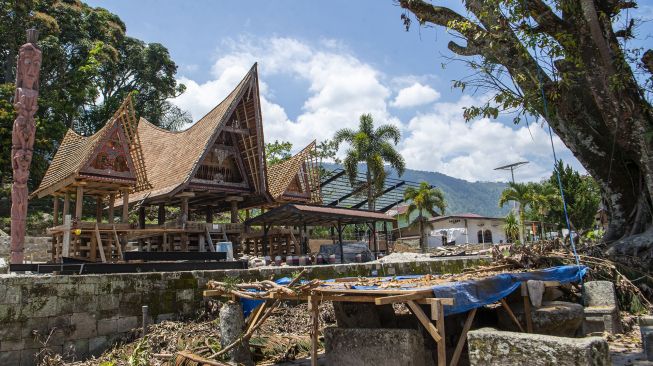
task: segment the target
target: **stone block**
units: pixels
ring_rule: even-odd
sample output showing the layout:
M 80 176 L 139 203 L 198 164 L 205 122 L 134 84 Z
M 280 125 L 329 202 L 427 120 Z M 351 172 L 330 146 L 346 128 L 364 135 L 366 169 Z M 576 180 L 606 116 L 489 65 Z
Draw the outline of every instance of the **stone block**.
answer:
M 76 359 L 83 359 L 89 357 L 89 339 L 77 339 L 75 340 L 71 340 L 64 342 L 63 347 L 63 355 L 74 355 Z
M 116 316 L 111 318 L 98 320 L 97 323 L 97 333 L 99 336 L 103 336 L 119 332 L 118 327 L 118 323 L 119 317 Z
M 21 303 L 22 296 L 22 292 L 19 286 L 2 286 L 0 289 L 0 303 L 5 304 L 17 304 Z
M 73 313 L 70 318 L 70 322 L 72 330 L 71 334 L 68 337 L 72 339 L 89 338 L 97 336 L 97 320 L 95 316 L 88 313 Z
M 28 300 L 27 306 L 23 308 L 23 315 L 30 317 L 48 317 L 58 315 L 58 296 L 47 296 L 45 297 L 33 297 Z
M 613 283 L 609 281 L 588 281 L 583 284 L 584 298 L 585 306 L 617 306 L 616 296 Z
M 540 308 L 532 308 L 531 314 L 533 322 L 533 329 L 534 333 L 558 336 L 573 337 L 578 333 L 583 323 L 584 316 L 582 305 L 568 302 L 556 301 L 545 301 Z M 519 331 L 517 326 L 503 307 L 498 310 L 499 324 L 500 329 L 510 331 Z M 509 304 L 513 312 L 524 328 L 526 323 L 524 313 L 523 302 Z
M 369 365 L 382 366 L 425 366 L 426 359 L 423 336 L 415 329 L 365 329 L 328 327 L 324 329 L 326 356 L 326 364 L 331 365 L 365 366 Z
M 0 365 L 7 366 L 20 366 L 20 360 L 21 352 L 19 351 L 3 351 L 5 352 L 0 352 Z
M 483 328 L 468 332 L 469 361 L 471 366 L 512 365 L 546 366 L 550 365 L 565 366 L 610 366 L 611 362 L 608 344 L 602 337 L 573 338 L 559 337 L 545 335 L 499 331 L 491 328 Z
M 180 302 L 189 302 L 194 300 L 195 292 L 193 289 L 186 289 L 178 291 L 177 292 L 177 301 Z
M 97 337 L 91 338 L 88 342 L 89 354 L 94 356 L 98 356 L 101 354 L 108 348 L 109 344 L 108 340 L 106 336 L 99 336 Z
M 45 317 L 40 318 L 35 317 L 27 319 L 23 324 L 22 333 L 22 338 L 32 338 L 38 334 L 43 335 L 47 335 L 49 332 L 49 318 Z
M 14 340 L 22 338 L 23 323 L 19 322 L 9 322 L 3 323 L 0 327 L 0 341 L 9 340 Z

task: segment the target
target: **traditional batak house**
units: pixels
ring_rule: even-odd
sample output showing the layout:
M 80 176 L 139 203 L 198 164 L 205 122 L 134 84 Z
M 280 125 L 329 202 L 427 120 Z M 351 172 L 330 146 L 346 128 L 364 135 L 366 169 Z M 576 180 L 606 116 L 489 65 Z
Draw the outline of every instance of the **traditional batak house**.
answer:
M 138 245 L 139 250 L 154 251 L 214 251 L 216 241 L 228 240 L 238 244 L 243 234 L 238 212 L 243 209 L 271 207 L 287 202 L 320 203 L 319 176 L 314 151 L 314 142 L 288 160 L 270 167 L 266 166 L 256 63 L 236 87 L 224 100 L 192 126 L 184 131 L 170 131 L 162 129 L 142 118 L 136 123 L 130 97 L 125 101 L 114 117 L 96 134 L 85 138 L 69 129 L 40 186 L 32 196 L 54 195 L 55 226 L 50 231 L 53 236 L 52 260 L 59 261 L 64 257 L 98 261 L 121 260 L 127 241 Z M 81 222 L 83 197 L 96 197 L 96 223 Z M 69 213 L 69 200 L 75 196 L 75 211 L 71 221 L 59 224 L 59 197 L 64 197 L 63 218 Z M 158 207 L 157 224 L 146 225 L 146 207 Z M 231 211 L 231 223 L 213 224 L 214 213 Z M 178 207 L 179 211 L 174 220 L 166 221 L 166 206 Z M 122 219 L 117 224 L 113 218 L 114 207 L 122 206 Z M 130 208 L 138 212 L 138 223 L 128 224 Z M 281 249 L 285 251 L 299 247 L 289 242 Z M 192 216 L 206 216 L 201 222 L 190 221 Z M 103 211 L 106 207 L 108 219 L 103 223 Z

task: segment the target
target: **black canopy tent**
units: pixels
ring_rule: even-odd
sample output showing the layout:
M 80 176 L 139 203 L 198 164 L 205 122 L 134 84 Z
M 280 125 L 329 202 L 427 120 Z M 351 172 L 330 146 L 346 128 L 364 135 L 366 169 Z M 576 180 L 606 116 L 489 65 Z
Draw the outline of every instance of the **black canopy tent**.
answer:
M 369 224 L 380 221 L 385 222 L 394 222 L 395 218 L 380 212 L 374 212 L 355 209 L 297 204 L 290 203 L 275 208 L 260 215 L 250 219 L 244 222 L 246 227 L 257 226 L 263 226 L 264 244 L 263 252 L 267 255 L 267 248 L 266 239 L 269 229 L 273 226 L 296 226 L 300 227 L 313 226 L 330 226 L 337 228 L 341 255 L 341 263 L 344 263 L 344 255 L 342 239 L 342 233 L 344 226 L 351 224 Z

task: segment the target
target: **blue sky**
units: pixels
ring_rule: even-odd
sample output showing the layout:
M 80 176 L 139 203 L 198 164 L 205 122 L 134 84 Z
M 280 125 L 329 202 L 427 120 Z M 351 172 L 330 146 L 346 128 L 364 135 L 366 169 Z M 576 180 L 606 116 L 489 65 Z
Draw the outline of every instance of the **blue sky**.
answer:
M 285 140 L 294 143 L 294 150 L 298 150 L 314 139 L 330 138 L 335 130 L 344 127 L 355 128 L 361 113 L 372 113 L 377 123 L 392 123 L 400 127 L 403 136 L 399 146 L 409 168 L 433 171 L 472 181 L 506 181 L 507 173 L 494 171 L 493 167 L 520 160 L 532 161 L 516 173 L 517 180 L 537 180 L 549 176 L 553 162 L 548 133 L 537 124 L 515 126 L 509 119 L 492 120 L 482 119 L 468 123 L 462 120 L 462 107 L 483 101 L 483 96 L 451 88 L 451 81 L 470 73 L 462 66 L 453 62 L 443 69 L 444 57 L 452 54 L 445 48 L 450 37 L 444 28 L 420 27 L 415 23 L 407 33 L 400 19 L 402 10 L 390 0 L 334 0 L 326 2 L 278 0 L 274 1 L 156 1 L 152 0 L 124 1 L 86 0 L 92 6 L 101 6 L 119 15 L 126 25 L 128 35 L 150 42 L 159 42 L 166 46 L 179 67 L 177 78 L 187 86 L 187 92 L 172 102 L 191 112 L 194 122 L 225 97 L 254 62 L 258 62 L 264 126 L 266 141 Z M 583 168 L 556 137 L 555 144 L 559 156 L 578 169 Z M 460 9 L 460 0 L 441 1 L 455 9 Z M 648 15 L 653 14 L 653 7 L 646 4 L 639 11 Z

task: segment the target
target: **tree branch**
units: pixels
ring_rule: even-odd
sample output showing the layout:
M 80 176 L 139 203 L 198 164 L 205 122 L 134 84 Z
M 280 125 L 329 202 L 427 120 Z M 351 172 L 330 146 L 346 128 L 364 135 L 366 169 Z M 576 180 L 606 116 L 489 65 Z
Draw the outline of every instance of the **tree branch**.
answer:
M 528 0 L 528 9 L 530 14 L 539 25 L 536 29 L 536 31 L 543 32 L 554 38 L 559 42 L 561 42 L 563 37 L 561 35 L 569 33 L 569 25 L 562 19 L 556 15 L 550 7 L 543 0 Z
M 649 49 L 644 54 L 641 59 L 641 63 L 642 62 L 644 67 L 649 73 L 653 74 L 653 50 Z

